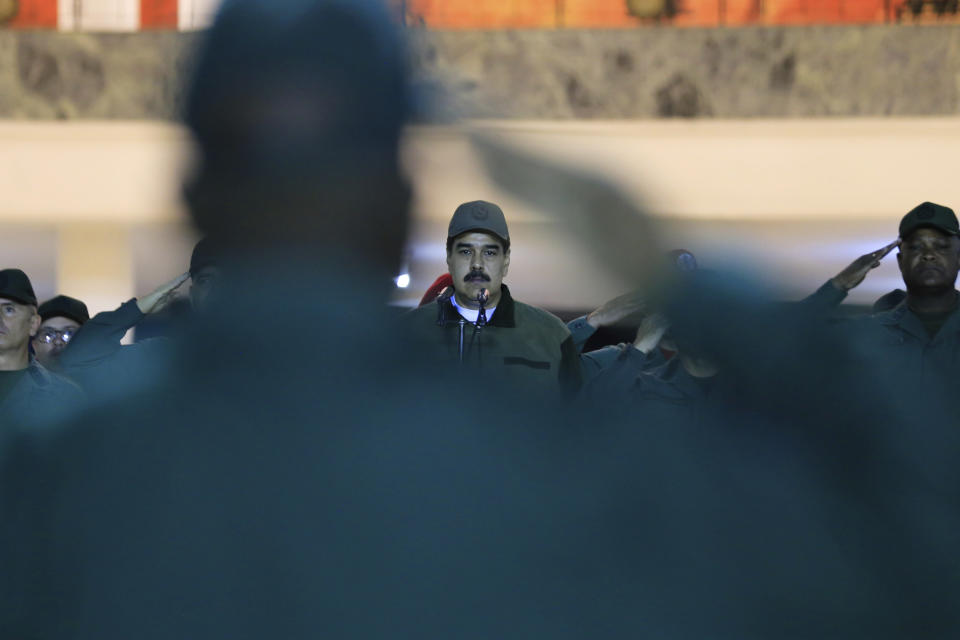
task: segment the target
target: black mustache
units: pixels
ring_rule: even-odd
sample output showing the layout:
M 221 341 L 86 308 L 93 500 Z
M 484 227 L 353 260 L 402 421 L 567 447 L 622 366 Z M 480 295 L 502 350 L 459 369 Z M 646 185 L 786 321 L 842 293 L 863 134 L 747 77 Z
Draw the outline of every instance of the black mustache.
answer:
M 467 282 L 475 278 L 478 278 L 485 282 L 490 282 L 490 277 L 484 273 L 479 271 L 472 271 L 466 275 L 463 282 Z

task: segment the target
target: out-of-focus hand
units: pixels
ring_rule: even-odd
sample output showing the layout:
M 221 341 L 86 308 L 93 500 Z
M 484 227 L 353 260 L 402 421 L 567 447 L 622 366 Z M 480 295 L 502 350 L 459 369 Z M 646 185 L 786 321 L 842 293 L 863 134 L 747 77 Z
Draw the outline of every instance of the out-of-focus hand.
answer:
M 654 303 L 666 292 L 670 291 L 676 270 L 663 263 L 658 221 L 621 189 L 605 178 L 561 165 L 546 158 L 533 156 L 506 143 L 488 130 L 477 128 L 471 134 L 471 141 L 488 174 L 497 186 L 547 215 L 583 247 L 590 251 L 607 272 L 645 292 L 649 302 Z
M 188 272 L 179 275 L 175 278 L 165 283 L 145 296 L 137 299 L 137 305 L 141 312 L 145 314 L 157 312 L 167 305 L 175 296 L 176 290 L 190 277 Z
M 608 301 L 586 316 L 586 322 L 594 328 L 607 327 L 620 323 L 627 323 L 634 324 L 642 320 L 648 314 L 648 306 L 644 298 L 638 290 L 617 297 Z
M 833 284 L 838 288 L 844 291 L 848 291 L 859 285 L 865 278 L 868 272 L 873 269 L 880 266 L 882 258 L 901 243 L 899 238 L 880 249 L 862 256 L 858 258 L 832 279 Z
M 633 346 L 643 353 L 649 353 L 659 345 L 665 333 L 669 327 L 669 323 L 664 315 L 658 313 L 654 313 L 645 317 L 638 330 Z

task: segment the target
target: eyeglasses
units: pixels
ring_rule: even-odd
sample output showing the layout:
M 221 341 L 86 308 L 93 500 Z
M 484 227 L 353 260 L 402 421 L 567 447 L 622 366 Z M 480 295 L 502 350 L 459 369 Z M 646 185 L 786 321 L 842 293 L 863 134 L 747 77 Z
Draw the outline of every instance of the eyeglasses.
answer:
M 74 336 L 78 328 L 70 328 L 59 330 L 48 328 L 46 328 L 39 331 L 36 336 L 37 340 L 45 344 L 50 344 L 56 341 L 58 337 L 63 343 L 69 343 L 73 336 Z

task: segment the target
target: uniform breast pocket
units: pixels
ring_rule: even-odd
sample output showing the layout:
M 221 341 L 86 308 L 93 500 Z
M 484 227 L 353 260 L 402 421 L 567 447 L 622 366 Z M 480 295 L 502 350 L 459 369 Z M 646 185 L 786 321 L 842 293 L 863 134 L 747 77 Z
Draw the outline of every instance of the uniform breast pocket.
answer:
M 504 365 L 524 367 L 541 370 L 549 370 L 551 367 L 551 363 L 547 361 L 538 361 L 520 357 L 516 357 L 504 356 Z

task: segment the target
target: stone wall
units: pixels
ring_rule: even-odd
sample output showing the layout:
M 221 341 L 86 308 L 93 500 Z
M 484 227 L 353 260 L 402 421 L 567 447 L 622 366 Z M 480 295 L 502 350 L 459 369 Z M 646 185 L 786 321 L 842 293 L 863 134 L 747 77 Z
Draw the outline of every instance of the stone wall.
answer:
M 412 30 L 415 72 L 425 93 L 436 107 L 431 118 L 453 113 L 464 116 L 528 119 L 626 119 L 672 117 L 750 118 L 757 117 L 878 116 L 952 115 L 960 112 L 960 26 L 873 26 L 759 27 L 706 29 L 648 28 L 616 30 L 442 31 Z M 189 33 L 145 32 L 130 34 L 64 34 L 42 31 L 0 31 L 0 118 L 170 119 L 178 109 L 184 72 L 197 36 Z
M 743 28 L 731 29 L 648 29 L 593 31 L 539 31 L 433 32 L 423 37 L 418 66 L 432 75 L 446 79 L 458 104 L 469 114 L 519 118 L 796 117 L 823 116 L 947 115 L 957 113 L 960 78 L 960 27 L 863 26 L 855 27 Z
M 40 119 L 172 119 L 178 107 L 190 53 L 197 40 L 196 34 L 172 32 L 145 32 L 129 34 L 64 34 L 48 31 L 22 31 L 0 30 L 0 117 Z

